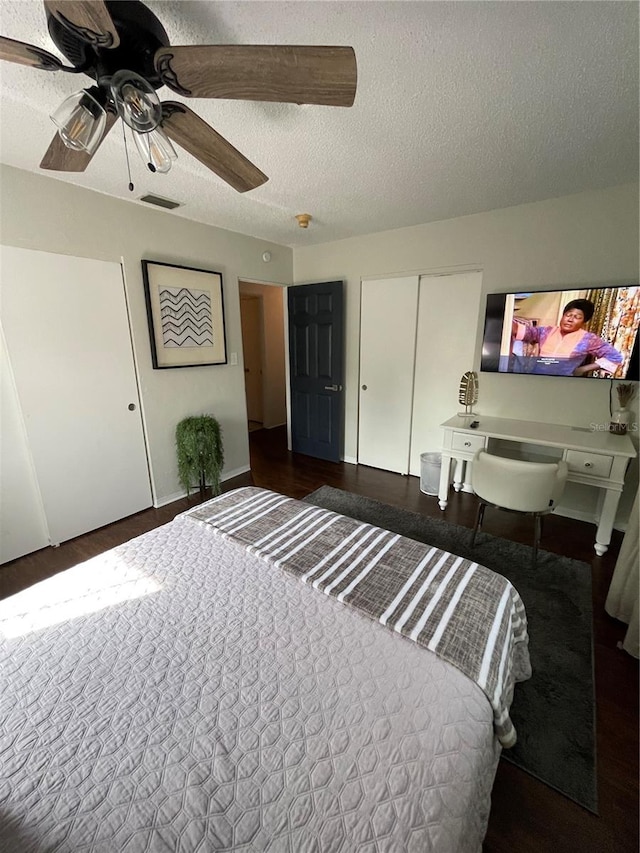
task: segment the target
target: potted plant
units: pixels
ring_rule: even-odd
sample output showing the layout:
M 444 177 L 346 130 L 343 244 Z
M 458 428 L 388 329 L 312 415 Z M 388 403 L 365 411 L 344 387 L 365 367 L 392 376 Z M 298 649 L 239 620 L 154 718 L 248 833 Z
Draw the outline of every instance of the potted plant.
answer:
M 220 477 L 224 462 L 224 457 L 221 428 L 217 420 L 210 415 L 189 416 L 178 423 L 175 433 L 179 478 L 189 497 L 190 488 L 198 484 L 201 498 L 205 498 L 205 489 L 208 484 L 211 488 L 212 495 L 220 494 Z

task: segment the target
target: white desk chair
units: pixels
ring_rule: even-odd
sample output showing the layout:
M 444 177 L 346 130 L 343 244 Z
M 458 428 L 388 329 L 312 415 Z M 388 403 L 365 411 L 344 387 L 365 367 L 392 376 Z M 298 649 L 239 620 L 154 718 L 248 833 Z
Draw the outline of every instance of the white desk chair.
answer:
M 552 512 L 559 500 L 564 490 L 568 473 L 567 462 L 539 463 L 501 457 L 490 454 L 483 450 L 479 450 L 474 457 L 471 478 L 473 489 L 480 501 L 472 537 L 471 546 L 475 544 L 476 535 L 482 523 L 486 507 L 491 506 L 508 511 L 534 515 L 533 567 L 536 565 L 538 547 L 540 541 L 543 516 Z

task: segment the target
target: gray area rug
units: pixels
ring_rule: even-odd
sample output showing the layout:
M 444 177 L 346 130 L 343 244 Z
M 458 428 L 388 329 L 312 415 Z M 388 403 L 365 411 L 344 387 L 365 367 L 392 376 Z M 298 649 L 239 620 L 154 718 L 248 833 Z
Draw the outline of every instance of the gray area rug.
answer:
M 517 684 L 511 714 L 518 736 L 518 742 L 512 750 L 503 750 L 502 757 L 528 772 L 546 784 L 597 814 L 597 790 L 595 756 L 595 709 L 593 671 L 591 570 L 588 564 L 539 550 L 536 570 L 531 568 L 531 548 L 486 534 L 479 534 L 474 550 L 469 547 L 471 531 L 463 527 L 427 517 L 328 486 L 324 486 L 304 498 L 306 502 L 344 514 L 473 560 L 507 577 L 519 592 L 527 612 L 533 675 L 529 681 Z

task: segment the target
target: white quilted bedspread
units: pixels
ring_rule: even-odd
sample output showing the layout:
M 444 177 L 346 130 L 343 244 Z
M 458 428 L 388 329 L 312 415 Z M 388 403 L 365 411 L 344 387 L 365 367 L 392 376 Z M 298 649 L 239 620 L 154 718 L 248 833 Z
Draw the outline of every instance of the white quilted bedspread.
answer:
M 330 599 L 209 529 L 179 519 L 0 603 L 0 850 L 13 852 L 178 853 L 236 850 L 280 853 L 450 853 L 480 851 L 490 808 L 490 794 L 500 750 L 492 731 L 492 710 L 482 691 L 462 673 L 424 649 Z

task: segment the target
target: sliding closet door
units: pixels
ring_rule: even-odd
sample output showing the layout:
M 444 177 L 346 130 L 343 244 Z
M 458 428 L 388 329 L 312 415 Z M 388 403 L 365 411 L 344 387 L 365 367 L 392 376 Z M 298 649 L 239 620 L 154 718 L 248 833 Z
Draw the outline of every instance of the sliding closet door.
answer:
M 466 371 L 473 370 L 478 361 L 478 333 L 480 328 L 482 273 L 474 271 L 444 275 L 420 277 L 417 341 L 415 363 L 416 380 L 413 403 L 410 474 L 420 476 L 420 453 L 440 450 L 443 436 L 440 424 L 463 409 L 458 400 L 460 378 Z M 483 398 L 482 377 L 480 375 L 480 402 L 486 402 Z
M 0 564 L 4 563 L 45 547 L 49 544 L 49 537 L 16 390 L 8 359 L 4 337 L 0 327 Z
M 419 277 L 412 276 L 392 279 L 362 280 L 358 459 L 359 464 L 407 474 L 409 462 Z
M 3 329 L 33 465 L 52 544 L 63 541 L 151 506 L 151 493 L 121 268 L 119 264 L 2 246 L 0 259 L 2 274 L 0 289 Z

